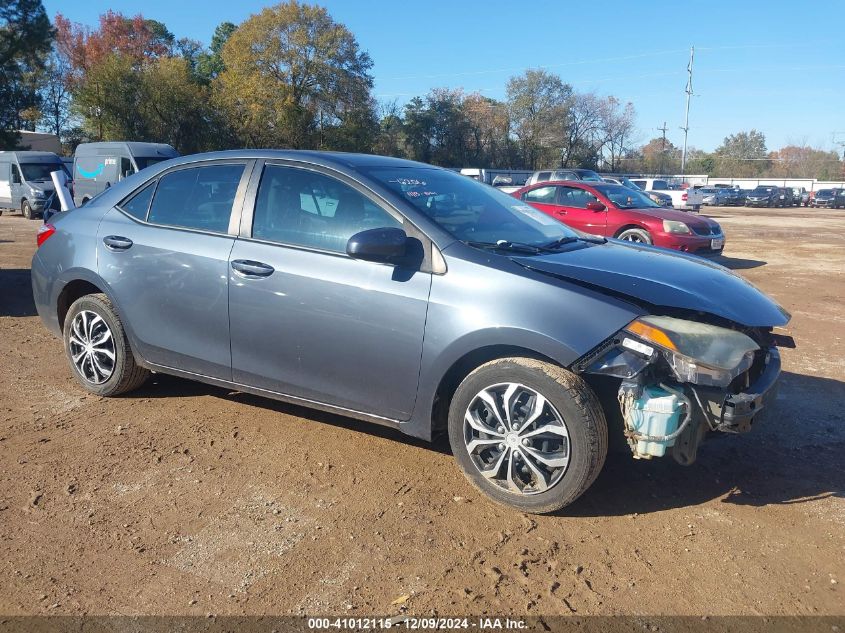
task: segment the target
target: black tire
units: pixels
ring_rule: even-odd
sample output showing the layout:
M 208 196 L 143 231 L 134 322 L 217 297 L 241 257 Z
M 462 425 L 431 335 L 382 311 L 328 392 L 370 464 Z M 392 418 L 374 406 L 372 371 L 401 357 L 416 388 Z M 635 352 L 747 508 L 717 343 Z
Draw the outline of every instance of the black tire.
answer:
M 626 228 L 617 235 L 617 239 L 638 243 L 642 243 L 650 245 L 653 244 L 653 240 L 650 234 L 645 229 L 637 228 Z
M 448 425 L 450 444 L 457 463 L 474 487 L 498 503 L 529 513 L 549 513 L 569 505 L 588 489 L 600 472 L 607 454 L 608 432 L 604 413 L 596 395 L 582 378 L 559 366 L 533 359 L 516 357 L 494 360 L 477 368 L 464 379 L 455 392 L 450 403 Z M 464 434 L 464 415 L 480 391 L 503 383 L 518 383 L 542 395 L 561 417 L 568 433 L 568 451 L 569 461 L 559 479 L 543 492 L 511 492 L 484 477 L 469 454 Z
M 121 321 L 108 297 L 104 294 L 94 294 L 81 297 L 72 304 L 65 318 L 63 336 L 66 355 L 75 379 L 87 391 L 104 397 L 115 396 L 137 389 L 146 381 L 150 374 L 149 370 L 138 365 L 133 355 Z M 111 376 L 101 384 L 90 381 L 74 363 L 71 350 L 72 325 L 77 315 L 83 311 L 92 312 L 103 319 L 111 332 L 115 356 Z
M 23 216 L 27 219 L 33 219 L 33 213 L 32 208 L 28 200 L 23 200 L 21 204 L 21 211 Z

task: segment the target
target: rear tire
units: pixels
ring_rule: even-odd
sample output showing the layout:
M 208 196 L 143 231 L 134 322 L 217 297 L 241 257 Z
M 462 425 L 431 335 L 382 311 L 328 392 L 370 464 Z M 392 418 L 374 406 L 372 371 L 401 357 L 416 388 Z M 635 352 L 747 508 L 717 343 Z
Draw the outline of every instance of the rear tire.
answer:
M 600 472 L 607 454 L 607 423 L 598 398 L 582 378 L 559 366 L 530 358 L 505 358 L 486 363 L 469 374 L 458 387 L 450 403 L 448 425 L 450 444 L 457 463 L 473 486 L 498 503 L 529 513 L 549 513 L 569 505 L 588 489 Z
M 63 333 L 66 354 L 74 377 L 86 391 L 105 397 L 114 396 L 134 390 L 141 386 L 149 376 L 150 372 L 137 364 L 133 355 L 121 321 L 108 297 L 104 294 L 94 294 L 81 297 L 72 304 L 65 318 Z
M 638 243 L 650 245 L 653 245 L 653 240 L 648 231 L 638 228 L 629 228 L 624 230 L 617 235 L 617 239 Z

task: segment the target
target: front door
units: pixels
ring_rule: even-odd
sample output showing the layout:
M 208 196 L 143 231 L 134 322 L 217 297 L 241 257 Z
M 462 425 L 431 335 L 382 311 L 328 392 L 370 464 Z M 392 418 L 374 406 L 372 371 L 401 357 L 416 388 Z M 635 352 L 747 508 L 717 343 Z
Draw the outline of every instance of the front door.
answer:
M 252 226 L 244 228 L 230 255 L 229 281 L 232 364 L 234 382 L 400 421 L 410 417 L 416 396 L 431 274 L 352 259 L 345 252 L 348 237 L 362 230 L 384 227 L 402 227 L 404 221 L 340 178 L 304 168 L 269 164 L 264 168 L 255 198 Z
M 607 210 L 595 210 L 586 208 L 589 202 L 600 202 L 597 197 L 585 189 L 571 186 L 559 186 L 558 198 L 559 210 L 562 215 L 562 221 L 573 228 L 595 235 L 606 235 Z
M 181 168 L 168 172 L 107 213 L 100 224 L 97 241 L 99 274 L 108 284 L 142 357 L 152 363 L 215 378 L 231 380 L 231 356 L 229 346 L 228 283 L 228 258 L 235 240 L 236 227 L 230 231 L 230 216 L 245 167 L 244 162 L 226 162 Z

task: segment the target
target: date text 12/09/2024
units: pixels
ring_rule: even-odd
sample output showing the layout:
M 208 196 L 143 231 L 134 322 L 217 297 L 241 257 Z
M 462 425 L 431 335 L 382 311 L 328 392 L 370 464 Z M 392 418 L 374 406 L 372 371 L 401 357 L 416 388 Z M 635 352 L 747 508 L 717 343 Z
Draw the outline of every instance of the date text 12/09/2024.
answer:
M 310 630 L 327 630 L 331 629 L 346 630 L 371 630 L 398 628 L 412 630 L 442 630 L 465 629 L 492 630 L 517 630 L 527 628 L 526 621 L 519 619 L 491 617 L 461 618 L 411 617 L 402 615 L 389 618 L 374 617 L 370 618 L 363 617 L 353 618 L 308 618 L 307 625 Z

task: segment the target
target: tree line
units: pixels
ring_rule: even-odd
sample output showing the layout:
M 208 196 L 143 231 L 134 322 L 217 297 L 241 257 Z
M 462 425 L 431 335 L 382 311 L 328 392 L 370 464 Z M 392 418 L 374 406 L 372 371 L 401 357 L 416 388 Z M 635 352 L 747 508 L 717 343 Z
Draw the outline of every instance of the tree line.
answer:
M 350 30 L 321 7 L 292 0 L 266 8 L 238 25 L 223 21 L 213 32 L 209 46 L 188 38 L 178 38 L 160 21 L 108 11 L 95 28 L 75 23 L 58 13 L 51 24 L 40 0 L 5 0 L 0 13 L 0 145 L 7 149 L 19 141 L 11 130 L 36 128 L 56 133 L 69 153 L 79 142 L 91 140 L 132 140 L 170 143 L 182 154 L 228 148 L 288 148 L 372 152 L 452 167 L 474 166 L 519 169 L 578 166 L 613 172 L 679 173 L 680 153 L 672 143 L 661 138 L 642 144 L 637 134 L 634 104 L 577 90 L 557 75 L 542 69 L 530 69 L 509 79 L 501 101 L 459 89 L 439 88 L 404 103 L 377 101 L 373 94 L 372 60 Z M 762 133 L 753 130 L 732 135 L 713 154 L 690 149 L 686 172 L 719 175 L 811 175 L 823 178 L 843 174 L 838 155 L 806 147 L 790 147 L 768 153 Z

